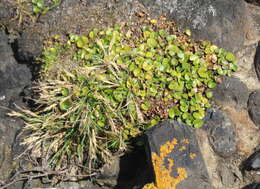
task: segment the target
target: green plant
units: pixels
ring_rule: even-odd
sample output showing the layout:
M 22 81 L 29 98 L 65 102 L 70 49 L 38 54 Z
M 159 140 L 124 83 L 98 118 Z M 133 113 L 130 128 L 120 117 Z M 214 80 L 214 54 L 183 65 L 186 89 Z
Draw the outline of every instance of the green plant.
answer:
M 16 15 L 14 19 L 17 19 L 18 21 L 19 28 L 28 17 L 31 21 L 36 22 L 39 15 L 45 14 L 52 9 L 60 5 L 62 1 L 63 0 L 16 0 L 14 1 L 10 1 L 11 5 L 16 8 Z
M 48 1 L 44 0 L 31 0 L 33 11 L 33 13 L 37 15 L 40 14 L 44 14 L 50 10 L 60 5 L 61 1 L 62 0 L 46 0 Z
M 230 76 L 232 71 L 237 70 L 236 61 L 234 55 L 206 41 L 195 43 L 189 39 L 190 31 L 188 30 L 183 34 L 178 31 L 173 23 L 162 20 L 140 23 L 138 27 L 131 25 L 120 25 L 104 30 L 93 29 L 87 36 L 71 35 L 66 42 L 57 40 L 51 45 L 45 48 L 41 59 L 44 64 L 41 73 L 41 77 L 34 90 L 39 96 L 35 100 L 39 107 L 34 112 L 25 110 L 11 114 L 23 118 L 26 123 L 25 130 L 29 130 L 33 133 L 23 140 L 30 150 L 35 151 L 41 149 L 41 157 L 45 157 L 52 169 L 59 169 L 74 162 L 74 163 L 88 165 L 88 171 L 98 168 L 104 163 L 109 161 L 113 155 L 123 152 L 126 148 L 128 140 L 150 127 L 157 124 L 162 119 L 175 119 L 194 127 L 202 127 L 206 109 L 211 105 L 209 100 L 212 96 L 211 89 L 215 87 L 221 76 Z

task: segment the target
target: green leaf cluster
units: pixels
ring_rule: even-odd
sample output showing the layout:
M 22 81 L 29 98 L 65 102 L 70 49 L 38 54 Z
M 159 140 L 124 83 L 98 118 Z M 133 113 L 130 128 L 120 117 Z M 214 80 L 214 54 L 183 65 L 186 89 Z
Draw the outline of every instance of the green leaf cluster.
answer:
M 194 43 L 188 38 L 192 33 L 188 30 L 182 34 L 172 30 L 170 22 L 160 23 L 143 24 L 139 29 L 131 25 L 124 26 L 118 25 L 104 30 L 94 29 L 86 35 L 80 35 L 70 34 L 67 42 L 57 42 L 46 48 L 41 59 L 44 63 L 38 88 L 39 97 L 37 101 L 41 109 L 34 118 L 26 119 L 29 125 L 34 125 L 30 128 L 35 132 L 46 131 L 55 136 L 47 141 L 55 141 L 59 132 L 61 137 L 57 143 L 58 147 L 50 151 L 54 152 L 50 159 L 53 164 L 60 161 L 64 155 L 76 157 L 82 163 L 87 162 L 91 168 L 98 167 L 99 162 L 106 162 L 113 153 L 124 151 L 128 140 L 138 135 L 148 128 L 155 125 L 163 119 L 173 119 L 197 128 L 203 126 L 203 120 L 207 108 L 211 106 L 210 99 L 213 95 L 211 89 L 217 86 L 220 76 L 230 76 L 232 72 L 237 70 L 236 58 L 233 54 L 206 41 Z
M 50 10 L 60 5 L 61 1 L 62 0 L 48 0 L 50 1 L 44 0 L 31 0 L 33 13 L 37 15 L 42 14 L 44 14 Z

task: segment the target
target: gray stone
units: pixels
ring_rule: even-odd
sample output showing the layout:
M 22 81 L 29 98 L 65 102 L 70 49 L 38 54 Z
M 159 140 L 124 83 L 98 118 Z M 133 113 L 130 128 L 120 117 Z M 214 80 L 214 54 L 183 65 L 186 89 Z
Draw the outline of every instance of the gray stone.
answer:
M 224 113 L 217 109 L 209 109 L 205 118 L 204 129 L 208 130 L 208 135 L 209 141 L 214 151 L 219 155 L 223 157 L 229 157 L 234 153 L 235 153 L 237 149 L 236 142 L 236 135 L 234 126 L 230 119 Z
M 35 57 L 40 55 L 43 49 L 43 38 L 41 34 L 32 30 L 28 29 L 23 31 L 21 37 L 17 39 L 17 53 L 16 55 L 18 60 L 24 62 L 28 62 L 32 61 Z
M 255 90 L 257 91 L 252 92 L 249 97 L 248 104 L 248 108 L 249 114 L 251 119 L 255 124 L 256 125 L 260 127 L 260 90 Z
M 254 62 L 255 70 L 258 78 L 260 81 L 260 40 L 258 43 L 258 48 L 257 46 Z
M 23 125 L 22 121 L 17 119 L 13 119 L 7 116 L 8 108 L 12 106 L 15 101 L 16 104 L 20 103 L 22 98 L 20 94 L 25 86 L 30 84 L 31 75 L 29 69 L 25 65 L 21 65 L 17 64 L 13 54 L 11 46 L 8 43 L 8 38 L 5 33 L 0 31 L 0 174 L 0 180 L 3 180 L 9 177 L 13 169 L 17 166 L 14 160 L 12 148 L 17 134 Z M 15 148 L 19 146 L 13 147 Z
M 222 183 L 225 187 L 230 187 L 234 186 L 235 182 L 235 175 L 232 173 L 231 168 L 230 170 L 227 166 L 223 165 L 219 165 L 218 168 L 218 173 L 221 179 Z
M 104 165 L 104 166 L 101 172 L 101 177 L 104 178 L 110 178 L 117 177 L 119 173 L 119 169 L 120 161 L 119 157 L 115 157 L 109 164 Z
M 254 170 L 258 171 L 256 170 L 260 170 L 260 150 L 259 150 L 255 152 L 243 162 L 243 169 L 249 171 Z
M 247 11 L 244 0 L 191 0 L 187 1 L 179 0 L 140 0 L 143 4 L 157 14 L 165 13 L 171 18 L 183 29 L 189 28 L 193 31 L 193 35 L 194 39 L 198 40 L 202 39 L 211 41 L 223 48 L 225 48 L 231 51 L 235 51 L 242 47 L 244 40 L 247 23 Z
M 160 150 L 161 146 L 169 142 L 176 140 L 176 144 L 174 145 L 174 149 L 170 149 L 170 153 L 162 160 L 164 163 L 166 168 L 169 169 L 169 163 L 166 163 L 169 159 L 174 161 L 174 166 L 170 170 L 171 176 L 175 178 L 179 176 L 177 169 L 180 168 L 184 168 L 187 174 L 187 178 L 183 180 L 177 185 L 176 189 L 193 188 L 196 186 L 196 189 L 205 189 L 212 188 L 209 179 L 206 167 L 205 166 L 204 161 L 199 148 L 198 143 L 194 134 L 194 129 L 182 123 L 179 123 L 175 121 L 165 121 L 145 132 L 145 134 L 147 137 L 147 152 L 150 157 L 154 153 L 161 156 L 163 155 L 162 151 Z
M 217 87 L 213 89 L 213 100 L 222 105 L 222 104 L 234 106 L 237 108 L 246 108 L 249 94 L 249 91 L 246 85 L 237 78 L 233 77 L 224 77 L 222 83 L 217 86 Z
M 11 47 L 8 43 L 8 39 L 7 35 L 4 34 L 4 32 L 0 32 L 0 90 L 0 105 L 4 106 L 8 106 L 10 102 L 20 98 L 19 96 L 25 86 L 29 85 L 31 80 L 31 74 L 29 68 L 26 67 L 26 65 L 19 65 L 16 61 Z
M 10 7 L 7 6 L 6 3 L 2 2 L 0 2 L 0 22 L 1 20 L 1 19 L 5 19 L 10 17 L 11 16 Z

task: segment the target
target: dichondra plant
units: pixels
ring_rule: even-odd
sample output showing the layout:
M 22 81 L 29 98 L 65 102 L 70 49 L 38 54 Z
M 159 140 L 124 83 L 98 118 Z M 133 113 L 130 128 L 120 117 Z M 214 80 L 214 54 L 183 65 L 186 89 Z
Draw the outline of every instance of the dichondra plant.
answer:
M 35 100 L 38 107 L 35 111 L 23 110 L 19 113 L 12 113 L 23 118 L 26 124 L 25 129 L 32 132 L 24 140 L 24 144 L 28 145 L 28 149 L 33 151 L 34 156 L 45 157 L 51 169 L 60 169 L 67 165 L 73 164 L 86 166 L 89 172 L 97 169 L 110 160 L 113 155 L 119 154 L 125 150 L 129 139 L 138 135 L 148 128 L 157 124 L 162 119 L 173 119 L 184 122 L 188 125 L 196 128 L 202 126 L 206 108 L 211 107 L 209 99 L 213 96 L 211 89 L 215 87 L 222 76 L 230 76 L 237 68 L 235 55 L 220 48 L 207 41 L 193 42 L 188 38 L 191 34 L 188 29 L 182 34 L 176 29 L 175 24 L 163 19 L 140 23 L 138 27 L 130 24 L 118 25 L 104 30 L 94 29 L 86 35 L 78 35 L 70 34 L 66 42 L 56 37 L 45 49 L 41 58 L 43 65 L 40 78 L 34 88 L 37 97 Z

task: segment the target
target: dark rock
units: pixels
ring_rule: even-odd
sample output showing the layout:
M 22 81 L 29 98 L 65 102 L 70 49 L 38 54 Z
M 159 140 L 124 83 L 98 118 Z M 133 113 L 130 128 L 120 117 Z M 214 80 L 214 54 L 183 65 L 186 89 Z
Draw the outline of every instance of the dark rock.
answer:
M 17 46 L 15 47 L 17 52 L 16 53 L 16 58 L 19 60 L 17 61 L 26 62 L 31 62 L 35 57 L 40 55 L 43 49 L 43 38 L 41 33 L 39 32 L 37 32 L 32 29 L 28 29 L 24 31 L 23 32 L 20 38 L 17 39 Z
M 0 172 L 4 174 L 0 174 L 0 180 L 8 178 L 9 175 L 16 166 L 13 157 L 13 153 L 11 149 L 18 131 L 20 130 L 23 124 L 21 120 L 11 118 L 6 116 L 7 110 L 13 105 L 14 101 L 16 104 L 21 102 L 22 98 L 20 94 L 25 86 L 30 84 L 31 76 L 29 69 L 25 65 L 21 65 L 17 64 L 13 54 L 11 46 L 8 43 L 8 38 L 5 33 L 0 31 Z
M 220 84 L 215 88 L 213 90 L 213 101 L 214 99 L 217 103 L 234 106 L 237 108 L 246 108 L 249 94 L 249 91 L 246 85 L 237 78 L 231 77 L 224 77 L 224 78 L 221 84 Z
M 247 21 L 247 11 L 244 0 L 231 0 L 227 1 L 223 0 L 191 0 L 187 1 L 179 0 L 140 0 L 143 4 L 157 14 L 166 13 L 171 18 L 176 21 L 179 26 L 183 29 L 190 28 L 193 32 L 193 37 L 197 40 L 203 39 L 212 41 L 219 46 L 227 49 L 231 51 L 235 51 L 242 47 L 244 40 Z
M 257 91 L 252 92 L 249 97 L 248 104 L 248 108 L 249 114 L 251 119 L 255 124 L 256 125 L 260 127 L 260 90 L 255 90 Z
M 244 189 L 260 189 L 260 183 L 255 183 L 251 184 L 243 188 Z
M 260 7 L 260 0 L 246 0 L 247 3 L 251 3 L 257 5 L 259 5 Z
M 250 157 L 243 162 L 242 169 L 247 171 L 256 170 L 254 171 L 260 170 L 260 150 L 259 150 L 255 152 L 250 156 Z
M 147 131 L 145 134 L 147 137 L 147 152 L 153 160 L 155 156 L 159 157 L 164 163 L 165 168 L 168 169 L 170 175 L 175 181 L 179 179 L 180 183 L 177 185 L 177 189 L 190 188 L 194 188 L 194 185 L 198 189 L 212 188 L 209 179 L 207 171 L 205 166 L 204 161 L 199 148 L 198 143 L 194 134 L 194 129 L 182 123 L 179 123 L 175 121 L 165 121 Z M 178 168 L 184 168 L 187 174 L 186 179 L 185 176 L 181 180 L 180 176 L 184 176 L 178 172 Z M 162 146 L 166 147 L 166 152 L 170 151 L 169 154 L 163 152 Z M 173 162 L 173 168 L 170 167 L 170 160 L 174 161 Z M 165 146 L 165 144 L 170 144 L 169 146 Z M 155 178 L 157 174 L 155 170 Z M 156 166 L 162 166 L 161 164 Z M 165 175 L 163 173 L 163 178 Z M 174 141 L 176 142 L 174 145 Z M 165 158 L 165 154 L 167 157 Z
M 258 48 L 257 46 L 254 62 L 255 70 L 258 78 L 260 81 L 260 40 L 258 43 Z
M 5 19 L 11 17 L 10 7 L 7 6 L 6 3 L 2 2 L 0 2 L 0 20 L 3 19 Z
M 135 146 L 133 151 L 129 152 L 125 154 L 120 159 L 120 171 L 118 177 L 116 189 L 140 189 L 145 183 L 149 183 L 152 182 L 153 176 L 152 177 L 153 170 L 152 168 L 147 161 L 147 156 L 145 150 L 143 146 L 139 146 L 139 147 Z M 139 142 L 142 139 L 138 139 Z
M 236 143 L 236 138 L 235 129 L 232 122 L 231 121 L 224 113 L 217 109 L 209 109 L 205 118 L 204 129 L 206 129 L 208 133 L 208 135 L 209 141 L 214 151 L 219 155 L 223 157 L 228 157 L 235 153 L 237 148 Z
M 18 167 L 18 163 L 17 162 L 12 159 L 14 159 L 14 155 L 12 151 L 12 146 L 15 139 L 15 137 L 23 124 L 21 121 L 22 120 L 18 120 L 7 118 L 0 120 L 0 133 L 5 133 L 2 135 L 0 135 L 0 172 L 1 172 L 0 176 L 0 180 L 4 180 L 8 178 L 14 169 Z
M 119 167 L 120 161 L 119 157 L 115 157 L 114 159 L 109 162 L 109 164 L 104 165 L 103 170 L 102 168 L 101 173 L 95 181 L 97 183 L 102 186 L 108 186 L 112 188 L 115 188 L 116 184 L 117 186 L 117 182 L 119 171 Z
M 0 32 L 0 90 L 0 105 L 4 106 L 8 106 L 11 101 L 16 101 L 14 100 L 20 98 L 19 95 L 22 91 L 25 86 L 30 84 L 31 76 L 30 70 L 25 66 L 27 65 L 18 65 L 14 57 L 11 46 L 8 43 L 8 39 L 6 35 L 2 32 Z
M 120 159 L 117 157 L 110 161 L 110 163 L 104 166 L 101 172 L 101 176 L 99 177 L 106 178 L 110 178 L 117 177 L 119 173 L 119 169 Z

